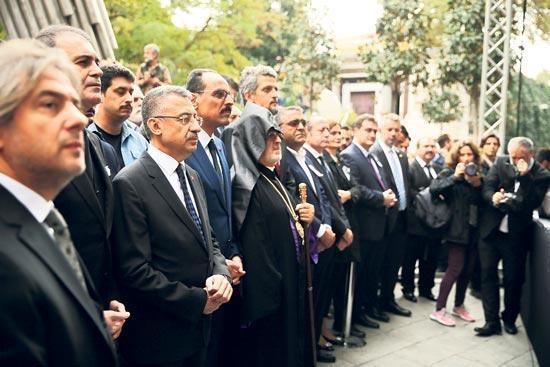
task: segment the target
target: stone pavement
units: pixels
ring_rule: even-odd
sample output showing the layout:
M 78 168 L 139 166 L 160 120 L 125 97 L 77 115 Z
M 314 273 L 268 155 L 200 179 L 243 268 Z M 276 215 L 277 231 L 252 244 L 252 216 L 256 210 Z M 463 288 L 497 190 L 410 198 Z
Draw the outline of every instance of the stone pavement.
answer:
M 517 335 L 508 335 L 503 331 L 503 335 L 486 338 L 476 337 L 473 329 L 477 326 L 482 326 L 484 322 L 481 302 L 467 294 L 465 303 L 467 308 L 478 321 L 469 324 L 458 319 L 456 327 L 445 327 L 429 319 L 428 315 L 434 310 L 435 303 L 420 297 L 418 303 L 413 303 L 401 298 L 400 284 L 397 284 L 395 293 L 399 304 L 412 310 L 412 317 L 391 316 L 391 323 L 382 323 L 379 330 L 360 328 L 367 332 L 367 346 L 360 348 L 347 348 L 337 347 L 335 354 L 337 358 L 336 364 L 319 364 L 319 366 L 346 367 L 378 366 L 383 367 L 418 367 L 422 366 L 461 367 L 491 367 L 495 366 L 520 367 L 539 366 L 520 319 L 517 324 L 519 331 Z M 434 294 L 437 294 L 440 279 L 436 279 Z M 448 305 L 452 307 L 454 293 L 450 294 Z

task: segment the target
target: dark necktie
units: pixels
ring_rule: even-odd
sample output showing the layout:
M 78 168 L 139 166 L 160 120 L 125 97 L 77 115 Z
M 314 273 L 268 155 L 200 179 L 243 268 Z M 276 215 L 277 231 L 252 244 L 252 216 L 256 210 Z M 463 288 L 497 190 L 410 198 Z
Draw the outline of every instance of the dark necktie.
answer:
M 176 171 L 179 179 L 181 188 L 183 192 L 185 205 L 188 212 L 196 226 L 202 238 L 204 243 L 206 243 L 204 239 L 204 234 L 202 230 L 202 226 L 200 218 L 196 210 L 187 187 L 186 180 L 186 176 L 182 169 L 182 165 L 178 164 Z
M 330 183 L 333 187 L 336 187 L 336 184 L 333 176 L 329 166 L 328 165 L 324 160 L 322 156 L 320 156 L 319 155 L 318 160 L 323 168 L 324 169 L 324 173 L 327 177 Z
M 209 150 L 212 157 L 212 160 L 214 168 L 223 186 L 223 180 L 222 171 L 219 163 L 218 158 L 217 148 L 213 139 L 211 139 L 207 146 Z
M 372 155 L 369 155 L 369 159 L 372 167 L 375 173 L 376 178 L 382 189 L 385 191 L 387 190 L 387 187 L 383 179 L 382 178 L 378 168 L 377 163 L 375 159 Z
M 79 260 L 66 223 L 61 214 L 54 207 L 44 221 L 46 225 L 53 229 L 54 233 L 54 239 L 56 243 L 71 267 L 74 271 L 77 279 L 86 292 L 87 289 L 82 270 Z
M 427 175 L 430 180 L 430 181 L 435 178 L 433 174 L 432 173 L 432 167 L 434 167 L 430 164 L 426 164 L 425 168 L 426 170 Z

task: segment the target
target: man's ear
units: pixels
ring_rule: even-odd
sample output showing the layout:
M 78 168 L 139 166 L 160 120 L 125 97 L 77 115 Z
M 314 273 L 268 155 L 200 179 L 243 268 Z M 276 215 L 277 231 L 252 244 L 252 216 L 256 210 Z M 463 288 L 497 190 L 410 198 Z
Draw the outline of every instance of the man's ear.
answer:
M 255 102 L 254 97 L 255 96 L 253 92 L 248 91 L 248 92 L 243 93 L 244 98 L 246 101 Z
M 158 136 L 162 134 L 162 130 L 160 126 L 160 120 L 156 118 L 149 118 L 146 123 L 149 129 L 151 135 L 156 135 Z
M 197 93 L 191 93 L 191 101 L 195 110 L 197 110 L 198 106 L 198 98 L 199 94 Z

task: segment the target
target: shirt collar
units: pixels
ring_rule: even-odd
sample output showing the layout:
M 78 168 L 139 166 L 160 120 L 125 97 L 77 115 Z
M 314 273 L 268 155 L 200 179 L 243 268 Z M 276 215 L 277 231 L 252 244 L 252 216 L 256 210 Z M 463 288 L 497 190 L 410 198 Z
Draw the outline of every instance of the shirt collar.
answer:
M 319 159 L 319 157 L 322 157 L 322 153 L 320 153 L 308 144 L 307 143 L 303 145 L 304 149 L 308 151 L 313 155 L 315 159 Z
M 391 151 L 396 152 L 394 148 L 389 146 L 381 140 L 378 140 L 379 143 L 382 148 L 386 154 L 390 152 Z
M 179 162 L 169 155 L 163 152 L 154 146 L 155 145 L 150 144 L 148 149 L 148 153 L 151 157 L 159 166 L 167 178 L 174 173 L 180 163 L 182 166 L 182 168 L 185 172 L 185 165 L 184 161 Z
M 422 168 L 425 168 L 426 167 L 428 163 L 423 160 L 423 159 L 418 156 L 416 156 L 416 159 L 419 164 Z
M 367 157 L 369 156 L 369 152 L 361 145 L 354 140 L 351 142 L 362 152 L 365 157 Z
M 298 159 L 301 161 L 305 161 L 306 152 L 304 148 L 302 147 L 297 151 L 296 151 L 291 148 L 287 146 L 287 148 L 290 152 L 292 154 Z
M 198 138 L 200 143 L 202 147 L 206 150 L 208 145 L 213 138 L 213 137 L 209 135 L 202 129 L 201 130 L 198 134 Z
M 47 216 L 54 207 L 53 201 L 48 201 L 39 194 L 21 183 L 2 173 L 0 173 L 0 185 L 10 192 L 17 200 L 21 202 L 39 223 L 43 223 Z

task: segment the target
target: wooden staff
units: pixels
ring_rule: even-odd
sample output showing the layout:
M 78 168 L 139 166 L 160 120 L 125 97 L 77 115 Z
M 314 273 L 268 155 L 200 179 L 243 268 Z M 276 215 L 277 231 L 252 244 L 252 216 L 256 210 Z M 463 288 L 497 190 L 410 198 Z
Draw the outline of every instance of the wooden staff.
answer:
M 307 295 L 310 327 L 311 340 L 312 356 L 313 366 L 317 366 L 316 353 L 316 347 L 317 343 L 315 339 L 314 311 L 313 296 L 312 274 L 310 258 L 310 249 L 308 227 L 307 223 L 303 222 L 304 234 L 305 258 Z M 299 183 L 299 194 L 301 203 L 303 204 L 307 202 L 307 185 L 304 183 Z

